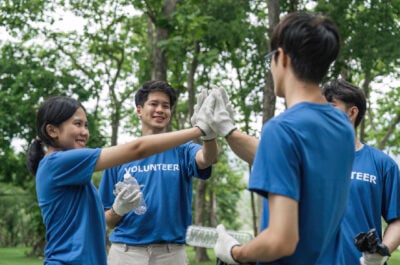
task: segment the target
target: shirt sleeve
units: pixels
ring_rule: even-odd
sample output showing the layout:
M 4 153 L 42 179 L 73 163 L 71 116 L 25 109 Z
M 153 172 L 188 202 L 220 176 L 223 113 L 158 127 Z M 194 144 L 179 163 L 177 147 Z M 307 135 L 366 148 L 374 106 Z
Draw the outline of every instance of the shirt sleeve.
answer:
M 94 169 L 101 151 L 101 148 L 94 149 L 86 148 L 81 149 L 73 149 L 65 151 L 61 151 L 57 152 L 49 159 L 53 160 L 51 164 L 50 162 L 51 168 L 49 168 L 53 173 L 55 183 L 59 186 L 74 185 L 83 185 L 89 183 L 91 180 Z
M 285 127 L 283 123 L 275 120 L 272 120 L 263 126 L 260 142 L 258 147 L 249 181 L 249 189 L 260 194 L 262 196 L 267 197 L 268 193 L 273 193 L 292 198 L 298 201 L 300 196 L 300 154 L 292 131 Z
M 399 169 L 396 163 L 390 158 L 390 165 L 385 173 L 384 190 L 382 203 L 383 201 L 382 215 L 386 222 L 396 219 L 400 217 L 400 176 Z

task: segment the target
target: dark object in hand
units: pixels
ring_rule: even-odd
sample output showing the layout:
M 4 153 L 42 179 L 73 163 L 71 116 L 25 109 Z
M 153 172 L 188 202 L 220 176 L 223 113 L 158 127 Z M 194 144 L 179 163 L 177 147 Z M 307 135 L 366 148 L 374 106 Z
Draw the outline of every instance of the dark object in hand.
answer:
M 363 232 L 358 234 L 354 239 L 354 243 L 358 250 L 362 252 L 377 253 L 381 255 L 382 256 L 390 256 L 389 249 L 384 244 L 380 243 L 379 244 L 378 236 L 377 238 L 375 231 L 377 231 L 373 228 L 367 232 Z

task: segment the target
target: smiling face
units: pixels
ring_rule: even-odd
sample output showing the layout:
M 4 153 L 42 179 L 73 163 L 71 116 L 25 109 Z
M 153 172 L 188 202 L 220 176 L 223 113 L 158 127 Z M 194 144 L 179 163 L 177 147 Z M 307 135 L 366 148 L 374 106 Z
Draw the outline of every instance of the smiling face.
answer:
M 170 121 L 171 116 L 171 112 L 170 97 L 165 93 L 157 91 L 148 94 L 148 98 L 147 99 L 141 107 L 141 105 L 137 106 L 137 113 L 142 122 L 142 134 L 144 135 L 165 132 Z
M 48 133 L 50 137 L 52 137 L 57 145 L 57 148 L 53 148 L 56 150 L 64 150 L 82 148 L 86 147 L 86 144 L 89 138 L 88 121 L 87 122 L 86 112 L 82 108 L 78 108 L 74 114 L 67 120 L 63 122 L 60 126 L 56 126 L 48 124 L 46 128 Z

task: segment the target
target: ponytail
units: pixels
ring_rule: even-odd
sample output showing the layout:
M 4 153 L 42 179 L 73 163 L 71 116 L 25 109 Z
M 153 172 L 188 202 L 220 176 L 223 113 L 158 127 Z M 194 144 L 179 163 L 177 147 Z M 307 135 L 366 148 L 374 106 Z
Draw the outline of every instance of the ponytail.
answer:
M 35 139 L 31 144 L 28 150 L 27 156 L 26 163 L 28 169 L 31 174 L 36 175 L 39 163 L 44 156 L 44 151 L 42 145 L 42 141 L 39 139 Z

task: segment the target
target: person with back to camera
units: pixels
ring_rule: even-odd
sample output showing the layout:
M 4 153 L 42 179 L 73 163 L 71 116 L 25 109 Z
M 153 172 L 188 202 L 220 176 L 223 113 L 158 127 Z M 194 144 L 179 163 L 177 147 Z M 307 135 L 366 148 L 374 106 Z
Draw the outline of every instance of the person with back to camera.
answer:
M 321 91 L 320 84 L 328 69 L 339 53 L 340 45 L 339 33 L 333 23 L 325 17 L 304 12 L 295 12 L 287 15 L 274 29 L 270 43 L 271 53 L 266 56 L 267 67 L 271 66 L 275 95 L 286 99 L 287 110 L 264 124 L 259 141 L 254 138 L 236 130 L 222 90 L 214 90 L 203 103 L 214 106 L 210 113 L 209 126 L 219 135 L 224 136 L 229 144 L 238 155 L 253 165 L 248 188 L 264 197 L 261 232 L 249 243 L 242 245 L 227 233 L 222 225 L 217 226 L 218 239 L 214 249 L 216 256 L 223 262 L 230 264 L 253 262 L 260 264 L 310 265 L 317 264 L 319 258 L 325 253 L 337 251 L 337 257 L 325 264 L 334 265 L 341 256 L 339 247 L 335 240 L 339 233 L 339 226 L 345 210 L 351 171 L 354 155 L 354 133 L 347 116 L 327 102 Z M 245 147 L 241 151 L 237 143 Z M 201 113 L 210 109 L 200 109 Z M 217 115 L 220 121 L 214 120 Z
M 106 221 L 109 227 L 114 229 L 110 236 L 111 247 L 108 256 L 108 265 L 114 265 L 126 264 L 133 265 L 183 265 L 188 264 L 185 247 L 186 228 L 192 223 L 191 209 L 192 205 L 192 177 L 203 179 L 209 178 L 211 174 L 211 165 L 216 161 L 218 150 L 214 134 L 210 134 L 203 139 L 203 145 L 188 142 L 166 151 L 140 160 L 132 161 L 104 171 L 99 190 L 103 203 L 106 215 Z M 142 135 L 153 135 L 166 132 L 171 119 L 171 114 L 177 99 L 174 89 L 166 81 L 153 80 L 145 83 L 136 93 L 135 98 L 136 110 L 141 122 Z M 126 174 L 133 176 L 143 188 L 144 199 L 148 210 L 143 214 L 139 215 L 133 211 L 125 212 L 117 212 L 112 207 L 115 200 L 113 192 L 115 185 L 122 180 Z
M 367 144 L 363 143 L 356 136 L 355 149 L 356 153 L 351 176 L 350 195 L 344 217 L 340 227 L 342 248 L 344 253 L 345 261 L 343 265 L 350 264 L 373 265 L 384 265 L 389 255 L 381 255 L 377 253 L 360 252 L 354 244 L 354 238 L 360 233 L 366 232 L 373 228 L 376 229 L 377 235 L 379 239 L 387 250 L 387 254 L 393 252 L 400 245 L 400 175 L 398 166 L 392 158 L 381 151 Z M 356 132 L 358 127 L 365 116 L 367 105 L 365 96 L 361 89 L 350 83 L 344 80 L 340 79 L 325 83 L 323 86 L 323 94 L 333 105 L 347 114 Z M 382 218 L 389 224 L 386 228 L 382 239 Z M 333 259 L 329 255 L 325 259 Z
M 46 242 L 44 264 L 54 265 L 65 264 L 106 265 L 106 226 L 104 212 L 98 192 L 91 182 L 91 178 L 93 173 L 131 161 L 140 159 L 169 149 L 201 136 L 205 132 L 209 132 L 209 128 L 199 126 L 174 132 L 145 136 L 139 138 L 128 143 L 106 148 L 87 148 L 86 144 L 89 137 L 88 123 L 84 106 L 73 98 L 61 96 L 55 96 L 47 99 L 39 108 L 36 119 L 37 138 L 30 145 L 27 156 L 27 166 L 30 172 L 36 176 L 36 189 L 38 202 L 46 229 Z M 113 205 L 119 212 L 137 206 L 143 194 L 137 190 L 132 192 L 127 187 L 119 193 Z

